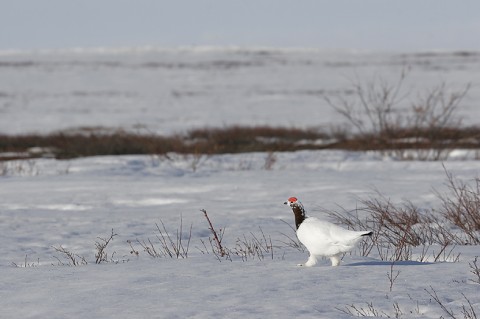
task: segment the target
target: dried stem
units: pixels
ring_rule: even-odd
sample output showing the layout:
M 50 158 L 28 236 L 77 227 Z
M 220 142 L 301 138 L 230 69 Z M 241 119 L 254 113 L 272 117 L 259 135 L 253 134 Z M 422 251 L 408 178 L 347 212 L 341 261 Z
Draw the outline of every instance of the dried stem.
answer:
M 201 210 L 204 214 L 205 218 L 206 218 L 209 225 L 209 229 L 211 232 L 213 236 L 213 240 L 216 246 L 216 249 L 220 257 L 224 257 L 226 255 L 226 251 L 222 245 L 222 241 L 223 235 L 218 236 L 217 232 L 213 226 L 213 225 L 205 209 L 201 209 Z

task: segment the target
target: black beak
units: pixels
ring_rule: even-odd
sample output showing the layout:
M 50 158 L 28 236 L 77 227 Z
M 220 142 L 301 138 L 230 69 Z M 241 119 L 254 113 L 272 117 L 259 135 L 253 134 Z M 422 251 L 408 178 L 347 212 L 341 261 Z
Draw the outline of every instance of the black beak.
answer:
M 289 204 L 287 203 L 289 202 L 284 202 L 285 205 Z

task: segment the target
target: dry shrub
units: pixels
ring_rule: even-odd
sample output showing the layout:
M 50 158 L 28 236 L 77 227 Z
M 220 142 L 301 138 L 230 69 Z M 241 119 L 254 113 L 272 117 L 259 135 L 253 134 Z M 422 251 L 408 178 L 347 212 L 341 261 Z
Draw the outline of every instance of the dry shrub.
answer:
M 184 135 L 163 136 L 152 134 L 141 134 L 123 131 L 107 132 L 89 131 L 85 133 L 56 133 L 48 135 L 26 135 L 12 136 L 0 135 L 0 160 L 25 159 L 43 157 L 63 159 L 99 155 L 124 155 L 139 154 L 164 156 L 173 153 L 192 156 L 192 170 L 196 169 L 198 161 L 213 154 L 257 152 L 267 152 L 265 168 L 270 169 L 275 162 L 274 152 L 303 150 L 336 149 L 361 151 L 370 150 L 377 150 L 386 155 L 405 160 L 438 160 L 447 158 L 451 150 L 457 148 L 478 149 L 480 142 L 480 128 L 476 127 L 399 127 L 395 129 L 389 128 L 389 134 L 371 132 L 351 134 L 344 129 L 332 129 L 329 133 L 316 129 L 277 128 L 273 127 L 243 127 L 236 126 L 224 128 L 207 128 L 188 132 Z M 0 166 L 0 175 L 5 174 L 6 168 Z
M 113 239 L 115 237 L 119 235 L 115 233 L 114 234 L 113 228 L 110 235 L 108 238 L 97 237 L 98 240 L 95 243 L 96 252 L 95 255 L 95 264 L 99 264 L 103 262 L 109 262 L 109 255 L 107 252 L 107 247 Z M 114 251 L 110 256 L 110 260 L 113 260 L 113 257 L 115 253 Z
M 16 136 L 0 135 L 0 152 L 27 152 L 22 158 L 52 156 L 63 159 L 86 156 L 107 155 L 146 154 L 153 154 L 164 153 L 169 151 L 184 152 L 184 145 L 182 140 L 177 136 L 164 137 L 156 135 L 145 134 L 145 135 L 118 130 L 113 132 L 98 132 L 94 131 L 74 132 L 63 132 L 46 135 L 35 135 L 29 134 Z M 42 152 L 34 153 L 27 153 L 32 148 L 44 149 L 47 153 Z
M 379 309 L 371 302 L 366 302 L 364 306 L 352 304 L 351 305 L 347 305 L 343 308 L 336 307 L 335 309 L 346 315 L 353 317 L 364 317 L 387 318 L 400 318 L 405 315 L 404 310 L 402 310 L 398 302 L 394 302 L 392 306 L 393 310 L 387 312 Z M 423 316 L 418 307 L 416 307 L 415 310 L 410 310 L 407 316 L 414 314 L 416 318 L 418 316 Z M 392 312 L 394 314 L 388 314 Z
M 362 256 L 369 256 L 374 250 L 381 260 L 391 261 L 412 260 L 413 254 L 413 248 L 420 246 L 424 247 L 417 261 L 427 260 L 430 246 L 435 245 L 440 245 L 440 249 L 433 253 L 433 257 L 436 262 L 441 258 L 450 259 L 452 251 L 447 251 L 448 246 L 454 244 L 455 235 L 447 228 L 429 211 L 423 211 L 409 202 L 394 204 L 379 193 L 379 197 L 361 200 L 362 208 L 349 212 L 340 213 L 332 211 L 328 213 L 338 222 L 345 225 L 354 230 L 373 230 L 371 240 L 363 240 L 359 245 L 359 251 Z
M 370 148 L 368 149 L 381 150 L 385 154 L 404 160 L 418 159 L 423 160 L 441 160 L 447 158 L 452 148 L 458 147 L 462 140 L 462 134 L 458 134 L 461 119 L 456 115 L 461 102 L 471 86 L 466 84 L 465 89 L 451 92 L 444 82 L 422 94 L 418 92 L 415 101 L 408 101 L 412 94 L 403 88 L 407 72 L 403 70 L 398 80 L 392 84 L 381 78 L 377 78 L 369 81 L 352 80 L 352 90 L 353 94 L 349 97 L 339 96 L 325 98 L 326 102 L 339 114 L 346 120 L 353 129 L 353 136 L 347 141 L 352 149 L 355 145 L 360 149 Z M 409 108 L 405 105 L 410 103 Z
M 430 296 L 440 307 L 447 315 L 449 317 L 453 319 L 460 318 L 456 316 L 452 309 L 448 308 L 445 301 L 441 300 L 437 293 L 431 285 L 430 290 L 424 289 Z M 477 315 L 473 306 L 469 299 L 465 294 L 461 293 L 468 305 L 462 304 L 461 311 L 462 317 L 465 319 L 476 319 Z
M 149 133 L 142 134 L 120 130 L 112 131 L 96 129 L 92 130 L 85 128 L 81 131 L 63 132 L 46 135 L 20 135 L 16 136 L 0 135 L 0 152 L 8 152 L 16 154 L 2 159 L 13 159 L 12 156 L 20 158 L 42 157 L 47 156 L 65 159 L 86 156 L 109 155 L 144 154 L 163 154 L 172 153 L 202 155 L 226 153 L 291 151 L 302 149 L 317 149 L 325 146 L 315 144 L 320 140 L 331 140 L 329 135 L 316 129 L 277 128 L 268 126 L 250 127 L 233 126 L 224 128 L 209 128 L 192 130 L 183 135 L 176 134 L 168 136 L 163 136 Z M 41 149 L 45 152 L 30 153 L 27 151 L 33 148 Z
M 475 256 L 474 260 L 470 263 L 469 262 L 470 272 L 475 276 L 474 279 L 470 279 L 472 282 L 480 284 L 480 265 L 478 260 L 479 256 Z
M 291 235 L 287 234 L 283 232 L 280 232 L 280 235 L 282 235 L 284 239 L 282 240 L 278 240 L 278 242 L 287 247 L 293 248 L 304 253 L 306 250 L 305 246 L 301 243 L 296 235 L 296 229 L 293 227 L 291 223 L 281 219 L 281 221 L 287 225 L 290 229 L 290 231 Z
M 67 261 L 63 262 L 59 257 L 54 256 L 54 258 L 57 259 L 59 265 L 64 266 L 74 266 L 87 265 L 88 263 L 84 257 L 77 254 L 60 245 L 59 247 L 52 246 L 52 247 L 56 252 L 61 253 L 61 256 Z
M 447 260 L 458 260 L 459 256 L 452 255 L 455 245 L 476 245 L 480 243 L 480 180 L 475 178 L 474 187 L 455 179 L 452 174 L 445 170 L 450 193 L 445 195 L 437 192 L 443 206 L 437 211 L 430 209 L 422 209 L 407 201 L 396 205 L 378 191 L 376 197 L 360 200 L 361 207 L 353 211 L 342 210 L 343 212 L 330 211 L 329 215 L 339 223 L 343 224 L 354 230 L 373 230 L 371 240 L 363 240 L 359 246 L 359 251 L 362 256 L 367 256 L 373 251 L 377 252 L 381 260 L 395 261 L 412 259 L 414 247 L 422 247 L 422 251 L 417 258 L 418 261 L 425 261 L 431 256 L 434 261 Z M 437 250 L 430 252 L 430 248 L 434 245 L 438 245 Z
M 156 223 L 156 229 L 158 233 L 156 235 L 156 240 L 152 241 L 149 237 L 147 240 L 142 240 L 136 239 L 135 243 L 139 245 L 149 256 L 156 258 L 168 257 L 171 258 L 187 258 L 192 234 L 192 223 L 190 226 L 188 235 L 185 238 L 183 227 L 183 219 L 181 216 L 179 228 L 177 228 L 174 236 L 168 231 L 164 223 L 160 219 L 161 227 Z M 133 242 L 129 240 L 127 242 L 130 246 L 131 249 L 130 254 L 138 256 L 139 254 L 138 250 L 134 248 Z
M 249 238 L 245 235 L 241 238 L 237 238 L 234 248 L 229 248 L 229 254 L 235 256 L 240 257 L 242 261 L 246 261 L 250 259 L 254 259 L 263 260 L 267 257 L 270 257 L 273 261 L 274 257 L 274 249 L 271 238 L 266 236 L 261 228 L 259 226 L 260 236 L 256 235 L 251 232 Z
M 25 255 L 24 262 L 22 263 L 17 263 L 13 262 L 10 264 L 14 267 L 20 268 L 35 267 L 41 266 L 40 265 L 39 257 L 36 262 L 29 262 L 28 259 L 28 255 Z
M 219 261 L 220 261 L 220 257 L 225 257 L 225 256 L 229 257 L 228 251 L 222 244 L 223 237 L 225 230 L 225 228 L 221 229 L 218 231 L 215 229 L 210 219 L 206 210 L 202 209 L 201 211 L 204 213 L 204 217 L 205 217 L 209 225 L 209 229 L 213 237 L 209 237 L 209 241 L 211 248 L 212 253 L 216 256 Z M 204 247 L 206 247 L 206 244 L 202 241 Z
M 472 185 L 457 179 L 449 172 L 445 168 L 445 172 L 447 176 L 447 185 L 450 191 L 450 195 L 444 195 L 437 192 L 437 194 L 442 203 L 441 214 L 448 220 L 461 229 L 466 237 L 464 242 L 467 244 L 480 244 L 480 178 L 475 178 Z
M 214 226 L 206 210 L 202 208 L 202 211 L 208 223 L 210 232 L 212 236 L 209 239 L 209 246 L 202 239 L 203 249 L 198 249 L 204 254 L 210 254 L 210 252 L 215 256 L 218 261 L 227 260 L 233 262 L 234 258 L 237 257 L 244 261 L 252 259 L 264 260 L 265 258 L 270 257 L 273 261 L 274 257 L 274 248 L 270 236 L 266 236 L 261 228 L 259 226 L 260 235 L 255 235 L 254 233 L 250 233 L 251 237 L 245 235 L 241 238 L 237 238 L 235 245 L 231 248 L 227 247 L 223 242 L 224 232 L 225 234 L 225 228 L 217 230 Z
M 186 140 L 195 144 L 200 152 L 209 153 L 228 153 L 288 151 L 310 148 L 320 148 L 314 144 L 318 140 L 331 140 L 330 135 L 317 129 L 307 128 L 306 129 L 263 126 L 250 127 L 246 126 L 233 126 L 222 128 L 206 128 L 193 130 L 187 133 Z

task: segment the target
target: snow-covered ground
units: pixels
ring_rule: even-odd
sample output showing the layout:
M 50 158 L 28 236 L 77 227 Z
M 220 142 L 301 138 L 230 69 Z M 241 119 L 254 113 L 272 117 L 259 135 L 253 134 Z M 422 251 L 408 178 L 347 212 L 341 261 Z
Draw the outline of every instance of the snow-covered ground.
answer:
M 401 310 L 400 318 L 448 316 L 432 298 L 433 293 L 460 319 L 462 307 L 470 301 L 478 316 L 480 312 L 480 288 L 469 266 L 480 253 L 480 246 L 456 246 L 451 254 L 460 257 L 458 262 L 420 263 L 415 260 L 392 265 L 374 256 L 362 257 L 357 253 L 346 255 L 340 267 L 330 267 L 327 260 L 313 268 L 296 267 L 307 259 L 308 253 L 288 246 L 286 234 L 293 236 L 293 213 L 282 203 L 290 196 L 298 196 L 311 215 L 327 218 L 325 210 L 355 209 L 360 201 L 380 191 L 394 202 L 408 200 L 422 208 L 434 208 L 440 205 L 434 190 L 446 192 L 444 168 L 440 162 L 400 162 L 374 154 L 336 151 L 304 151 L 274 154 L 273 166 L 268 154 L 260 153 L 198 157 L 172 156 L 168 158 L 152 156 L 93 157 L 64 161 L 45 159 L 0 163 L 0 297 L 1 317 L 42 318 L 267 318 L 350 318 L 345 310 L 368 309 L 371 302 L 379 315 L 396 317 L 395 304 Z M 45 132 L 81 126 L 134 127 L 138 125 L 157 132 L 183 131 L 197 126 L 233 124 L 320 125 L 335 121 L 334 114 L 323 104 L 323 92 L 346 90 L 344 78 L 357 72 L 395 76 L 405 61 L 415 61 L 410 80 L 420 87 L 434 85 L 439 78 L 458 86 L 471 81 L 473 86 L 463 110 L 473 124 L 478 113 L 479 56 L 450 54 L 406 56 L 392 54 L 324 53 L 305 51 L 223 51 L 198 49 L 179 51 L 103 52 L 21 53 L 0 55 L 0 131 L 4 133 Z M 224 245 L 233 247 L 237 239 L 265 236 L 274 244 L 273 257 L 225 260 L 219 261 L 212 253 L 206 254 L 202 241 L 208 243 L 210 232 L 201 209 L 206 209 L 216 229 L 225 228 Z M 183 243 L 187 241 L 190 224 L 192 228 L 188 259 L 152 258 L 137 243 L 150 239 L 159 247 L 156 224 L 163 223 L 174 239 L 183 220 Z M 445 162 L 446 169 L 466 182 L 480 175 L 480 161 L 458 159 Z M 110 263 L 95 264 L 95 243 L 109 237 L 113 229 L 116 235 L 107 248 Z M 69 261 L 53 247 L 61 247 L 84 258 L 88 265 L 68 266 Z M 398 276 L 391 286 L 390 271 Z M 430 247 L 432 255 L 440 247 Z M 138 254 L 133 255 L 129 240 Z
M 322 126 L 340 124 L 341 120 L 324 99 L 326 95 L 350 95 L 352 82 L 365 82 L 381 78 L 392 86 L 398 81 L 402 70 L 409 70 L 403 89 L 412 95 L 404 101 L 416 100 L 428 90 L 445 82 L 448 89 L 461 90 L 468 84 L 472 85 L 469 94 L 462 104 L 462 111 L 466 124 L 476 123 L 480 115 L 477 102 L 480 98 L 480 52 L 388 53 L 283 49 L 199 48 L 179 49 L 124 49 L 72 50 L 44 52 L 0 52 L 0 133 L 50 132 L 55 130 L 86 126 L 101 126 L 160 133 L 182 132 L 195 127 L 220 126 L 235 124 L 249 125 Z
M 400 272 L 390 293 L 390 264 L 374 257 L 364 258 L 355 254 L 346 256 L 341 267 L 331 268 L 327 260 L 316 268 L 302 268 L 295 265 L 306 260 L 308 254 L 286 246 L 284 233 L 295 237 L 286 222 L 293 224 L 293 214 L 283 203 L 291 194 L 301 198 L 311 215 L 326 217 L 320 208 L 337 209 L 337 205 L 354 210 L 360 198 L 367 198 L 376 188 L 396 202 L 407 199 L 422 207 L 435 207 L 439 204 L 431 188 L 445 192 L 443 167 L 437 162 L 394 162 L 363 154 L 336 152 L 297 152 L 279 154 L 271 170 L 263 169 L 266 154 L 223 155 L 203 159 L 193 173 L 190 159 L 177 158 L 174 162 L 143 156 L 107 157 L 79 159 L 70 161 L 38 160 L 22 170 L 20 161 L 9 168 L 9 175 L 1 178 L 0 235 L 3 249 L 0 258 L 0 302 L 4 314 L 26 318 L 100 317 L 108 318 L 152 317 L 156 318 L 267 317 L 316 317 L 331 318 L 350 317 L 337 309 L 351 304 L 365 308 L 370 301 L 378 311 L 394 316 L 394 302 L 398 303 L 405 317 L 438 317 L 445 314 L 424 289 L 434 289 L 445 305 L 459 315 L 462 304 L 468 305 L 461 293 L 468 297 L 478 312 L 480 285 L 469 280 L 475 278 L 468 266 L 480 252 L 478 246 L 456 246 L 453 255 L 460 254 L 460 262 L 425 263 L 405 262 L 394 265 L 394 273 Z M 202 240 L 208 243 L 208 225 L 200 209 L 206 209 L 216 228 L 225 228 L 224 244 L 233 247 L 237 238 L 261 236 L 259 226 L 274 245 L 273 258 L 226 261 L 219 262 L 212 254 L 203 254 Z M 187 238 L 188 228 L 193 225 L 188 259 L 152 258 L 135 242 L 151 239 L 158 248 L 156 223 L 163 222 L 174 238 L 180 226 L 180 217 L 183 221 L 184 243 Z M 119 263 L 95 264 L 95 241 L 110 236 L 112 228 L 117 235 L 107 250 Z M 478 176 L 480 161 L 454 161 L 447 164 L 448 169 L 464 180 Z M 59 262 L 68 263 L 62 254 L 55 251 L 60 245 L 86 259 L 88 265 L 75 267 L 59 266 Z M 129 239 L 139 253 L 138 257 L 130 253 Z M 431 247 L 432 253 L 441 248 Z

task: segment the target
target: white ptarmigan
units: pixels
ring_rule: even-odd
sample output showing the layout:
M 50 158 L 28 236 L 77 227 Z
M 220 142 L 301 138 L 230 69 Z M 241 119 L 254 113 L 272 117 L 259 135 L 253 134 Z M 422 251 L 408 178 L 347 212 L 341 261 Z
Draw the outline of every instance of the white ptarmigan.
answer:
M 341 255 L 353 249 L 358 242 L 365 236 L 372 236 L 372 231 L 353 231 L 342 228 L 332 223 L 313 217 L 307 217 L 303 205 L 298 201 L 296 197 L 291 197 L 284 204 L 289 205 L 292 209 L 295 217 L 296 231 L 297 236 L 300 241 L 308 250 L 310 254 L 307 262 L 303 265 L 309 267 L 314 266 L 317 262 L 318 257 L 330 257 L 333 266 L 340 266 Z

